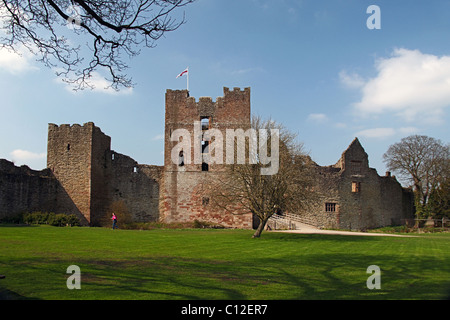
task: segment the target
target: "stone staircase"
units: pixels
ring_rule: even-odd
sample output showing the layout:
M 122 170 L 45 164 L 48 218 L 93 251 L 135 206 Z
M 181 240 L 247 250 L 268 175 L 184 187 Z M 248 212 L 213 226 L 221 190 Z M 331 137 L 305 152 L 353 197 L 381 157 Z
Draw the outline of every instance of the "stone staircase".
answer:
M 313 228 L 318 228 L 314 224 L 312 220 L 302 217 L 298 215 L 289 213 L 286 213 L 282 215 L 275 214 L 268 220 L 267 224 L 267 228 L 269 228 L 272 230 L 296 230 L 300 229 L 304 227 Z

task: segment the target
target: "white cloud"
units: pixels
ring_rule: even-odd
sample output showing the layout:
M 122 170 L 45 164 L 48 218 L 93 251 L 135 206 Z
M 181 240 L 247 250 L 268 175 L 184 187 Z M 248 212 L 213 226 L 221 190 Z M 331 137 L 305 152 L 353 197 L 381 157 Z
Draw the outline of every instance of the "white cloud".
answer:
M 10 153 L 11 160 L 17 165 L 26 165 L 33 169 L 40 170 L 44 168 L 45 168 L 46 164 L 46 153 L 35 153 L 30 151 L 18 149 L 16 149 Z
M 386 138 L 394 135 L 395 133 L 395 129 L 391 128 L 371 128 L 373 129 L 368 129 L 360 131 L 356 133 L 356 136 L 360 137 L 373 138 Z
M 349 74 L 345 71 L 340 71 L 339 76 L 340 80 L 343 85 L 349 88 L 354 89 L 362 88 L 364 86 L 365 82 L 363 78 L 357 74 L 355 73 Z
M 313 114 L 309 114 L 307 120 L 310 121 L 318 123 L 322 123 L 328 120 L 328 118 L 325 114 L 321 113 L 311 113 Z
M 380 59 L 376 64 L 377 76 L 365 82 L 362 87 L 362 99 L 354 105 L 360 115 L 372 115 L 392 113 L 409 122 L 417 120 L 426 121 L 433 123 L 440 123 L 444 111 L 450 104 L 450 56 L 437 56 L 423 53 L 418 50 L 396 49 L 390 58 Z M 344 73 L 341 78 L 344 83 L 357 85 L 360 79 L 356 76 L 347 77 Z
M 72 90 L 75 88 L 70 84 L 65 82 L 60 78 L 55 79 L 57 82 L 61 82 L 65 84 L 65 89 L 72 93 L 77 94 L 83 93 L 85 91 L 90 91 L 109 94 L 114 95 L 121 95 L 132 94 L 134 88 L 125 88 L 118 91 L 110 87 L 111 83 L 98 72 L 93 71 L 90 78 L 85 81 L 91 86 L 92 86 L 92 90 L 86 89 L 88 90 Z M 56 72 L 59 69 L 55 69 Z
M 35 153 L 30 151 L 18 149 L 16 149 L 10 153 L 11 156 L 13 161 L 21 162 L 22 163 L 27 161 L 32 160 L 42 159 L 46 157 L 46 153 Z
M 32 65 L 33 54 L 25 48 L 18 49 L 17 53 L 12 50 L 5 48 L 0 48 L 0 69 L 7 71 L 11 74 L 15 75 L 29 71 L 38 70 L 38 68 Z
M 383 139 L 391 137 L 397 134 L 398 134 L 402 136 L 406 136 L 411 134 L 416 133 L 420 130 L 414 127 L 403 127 L 398 129 L 390 128 L 375 128 L 362 130 L 356 133 L 356 136 L 361 137 L 370 138 Z

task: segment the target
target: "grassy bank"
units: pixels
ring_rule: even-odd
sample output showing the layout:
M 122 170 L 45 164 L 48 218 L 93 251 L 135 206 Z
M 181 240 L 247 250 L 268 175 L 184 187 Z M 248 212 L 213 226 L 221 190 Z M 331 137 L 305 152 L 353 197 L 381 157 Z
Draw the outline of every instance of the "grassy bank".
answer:
M 0 226 L 0 273 L 7 277 L 0 281 L 0 297 L 20 299 L 377 299 L 443 299 L 450 296 L 450 234 L 427 234 L 412 238 L 352 236 L 310 235 L 274 233 L 264 233 L 261 239 L 251 239 L 252 230 L 219 230 L 211 229 L 167 230 L 163 229 L 147 230 L 113 230 L 105 228 L 86 228 L 82 227 L 62 228 L 46 226 L 16 227 Z M 66 270 L 69 265 L 78 265 L 81 270 L 81 290 L 69 290 L 66 286 L 67 275 Z M 378 265 L 381 269 L 381 290 L 370 290 L 366 288 L 367 268 L 371 265 Z

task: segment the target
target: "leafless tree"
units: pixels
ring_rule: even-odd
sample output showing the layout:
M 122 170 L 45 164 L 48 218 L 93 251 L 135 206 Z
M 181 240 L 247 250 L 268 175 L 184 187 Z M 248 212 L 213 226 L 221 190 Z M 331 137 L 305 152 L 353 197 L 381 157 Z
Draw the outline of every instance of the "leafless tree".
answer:
M 230 212 L 250 213 L 259 218 L 259 224 L 253 236 L 255 238 L 260 237 L 269 219 L 274 213 L 287 212 L 295 212 L 306 205 L 311 197 L 312 175 L 312 161 L 303 149 L 303 145 L 297 141 L 296 135 L 271 120 L 264 121 L 257 117 L 252 118 L 252 128 L 256 130 L 264 129 L 269 133 L 267 141 L 259 141 L 258 145 L 267 142 L 267 148 L 272 156 L 274 151 L 271 144 L 270 129 L 279 129 L 279 163 L 277 172 L 273 174 L 261 174 L 261 169 L 267 166 L 261 158 L 261 153 L 256 155 L 257 162 L 252 164 L 249 160 L 244 164 L 232 164 L 227 166 L 223 175 L 212 187 L 210 197 L 212 205 Z
M 95 70 L 105 69 L 111 82 L 111 87 L 116 89 L 133 86 L 132 79 L 123 72 L 128 66 L 127 59 L 139 54 L 141 47 L 153 48 L 156 41 L 166 33 L 178 29 L 185 21 L 184 14 L 175 19 L 176 10 L 193 2 L 193 0 L 38 0 L 1 0 L 0 5 L 0 22 L 5 35 L 0 40 L 0 45 L 17 51 L 22 45 L 39 56 L 41 61 L 47 66 L 52 68 L 67 82 L 72 84 L 76 90 L 91 87 L 89 80 Z
M 416 198 L 416 204 L 419 213 L 425 210 L 431 193 L 438 187 L 448 174 L 450 167 L 450 153 L 449 145 L 444 145 L 441 141 L 431 137 L 420 135 L 413 135 L 402 139 L 401 141 L 390 146 L 385 154 L 383 155 L 384 161 L 388 169 L 398 174 L 400 179 L 408 183 L 414 187 Z

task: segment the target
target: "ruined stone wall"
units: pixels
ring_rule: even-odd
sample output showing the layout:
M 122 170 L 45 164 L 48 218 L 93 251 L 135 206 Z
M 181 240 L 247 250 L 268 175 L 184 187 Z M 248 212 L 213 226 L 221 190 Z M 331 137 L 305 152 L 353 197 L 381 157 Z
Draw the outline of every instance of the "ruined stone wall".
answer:
M 110 150 L 111 138 L 104 133 L 90 121 L 82 126 L 77 124 L 71 125 L 59 125 L 49 124 L 48 147 L 48 166 L 58 181 L 60 186 L 57 193 L 57 210 L 66 213 L 75 213 L 81 218 L 83 223 L 96 226 L 107 220 L 111 214 L 111 207 L 114 201 L 124 201 L 135 221 L 149 221 L 156 220 L 159 214 L 159 184 L 160 168 L 156 166 L 139 165 L 136 161 L 129 157 Z
M 338 191 L 341 176 L 339 168 L 335 168 L 331 166 L 325 167 L 316 166 L 314 172 L 315 177 L 314 178 L 315 183 L 311 195 L 310 203 L 305 203 L 304 208 L 297 213 L 302 222 L 321 228 L 339 228 L 340 212 L 340 195 Z M 327 212 L 326 207 L 326 203 L 335 203 L 336 207 L 334 212 Z
M 204 118 L 208 118 L 208 128 L 220 131 L 223 138 L 222 151 L 223 149 L 222 160 L 225 164 L 226 155 L 226 129 L 235 129 L 240 128 L 246 131 L 250 126 L 250 88 L 242 90 L 235 88 L 231 92 L 228 88 L 224 88 L 224 96 L 218 98 L 214 103 L 210 97 L 200 97 L 197 103 L 194 98 L 188 96 L 187 90 L 167 90 L 166 95 L 164 170 L 162 183 L 160 211 L 162 220 L 169 222 L 201 220 L 223 225 L 227 227 L 252 228 L 252 216 L 248 214 L 232 214 L 218 210 L 212 210 L 209 205 L 209 200 L 202 195 L 202 190 L 216 180 L 223 170 L 224 164 L 209 163 L 207 171 L 203 171 L 201 162 L 195 161 L 195 148 L 200 148 L 201 132 L 197 131 L 193 124 Z M 178 129 L 184 129 L 191 139 L 188 148 L 183 149 L 185 162 L 181 167 L 177 161 L 172 161 L 172 152 L 181 140 L 171 141 L 172 133 Z M 212 151 L 208 156 L 217 156 Z M 191 162 L 187 161 L 190 155 Z
M 331 228 L 357 230 L 402 224 L 403 219 L 414 217 L 413 198 L 412 192 L 404 189 L 396 179 L 388 174 L 383 177 L 379 176 L 375 169 L 369 167 L 368 155 L 356 138 L 343 153 L 340 159 L 335 165 L 327 167 L 316 166 L 315 179 L 316 183 L 313 192 L 313 203 L 306 209 L 297 213 L 303 222 L 322 228 Z
M 111 138 L 103 133 L 98 127 L 93 126 L 92 136 L 91 167 L 91 225 L 99 225 L 103 217 L 108 214 L 108 207 L 111 200 L 110 191 L 111 176 L 109 164 L 111 151 L 110 147 L 111 143 Z
M 370 227 L 375 227 L 382 224 L 383 216 L 384 212 L 379 212 L 380 203 L 381 189 L 379 178 L 375 170 L 370 168 L 368 164 L 368 156 L 356 138 L 345 152 L 344 151 L 339 162 L 341 166 L 341 177 L 339 185 L 340 203 L 340 228 L 345 229 L 364 229 Z
M 113 151 L 111 153 L 111 181 L 110 185 L 111 203 L 119 201 L 123 201 L 132 216 L 133 221 L 139 222 L 156 221 L 159 217 L 159 186 L 162 166 L 144 165 L 138 164 L 134 159 Z
M 221 180 L 226 165 L 227 151 L 234 150 L 234 146 L 227 145 L 227 129 L 241 129 L 245 131 L 250 128 L 250 89 L 224 88 L 224 96 L 214 101 L 208 97 L 202 97 L 197 101 L 189 95 L 187 90 L 167 90 L 166 99 L 164 167 L 138 164 L 135 160 L 110 149 L 111 139 L 91 122 L 81 125 L 61 125 L 49 124 L 48 137 L 47 170 L 35 171 L 25 166 L 17 167 L 11 162 L 0 159 L 0 218 L 13 215 L 18 212 L 39 210 L 78 215 L 84 225 L 97 225 L 105 218 L 109 221 L 111 206 L 118 201 L 123 201 L 135 221 L 153 221 L 159 219 L 168 222 L 206 221 L 227 227 L 250 228 L 254 227 L 252 214 L 242 214 L 238 207 L 233 214 L 211 207 L 211 200 L 204 193 Z M 364 229 L 402 223 L 403 219 L 414 218 L 414 193 L 403 188 L 390 174 L 380 178 L 375 169 L 369 168 L 368 155 L 356 138 L 343 153 L 336 165 L 325 167 L 317 166 L 315 176 L 316 184 L 313 189 L 314 201 L 306 206 L 303 211 L 295 213 L 305 222 L 323 228 Z M 221 163 L 209 163 L 207 167 L 202 166 L 202 160 L 214 158 L 218 161 L 218 154 L 211 149 L 202 153 L 201 141 L 205 136 L 201 127 L 195 128 L 195 122 L 199 123 L 207 118 L 207 130 L 215 129 L 223 138 Z M 172 134 L 178 129 L 183 129 L 187 135 L 183 158 L 179 157 L 176 148 L 181 140 L 171 141 Z M 201 156 L 199 164 L 195 162 L 195 149 L 200 151 Z M 218 146 L 217 134 L 210 143 Z M 176 155 L 172 160 L 173 149 Z
M 340 199 L 340 228 L 345 229 L 353 229 L 358 230 L 380 226 L 389 225 L 384 222 L 387 217 L 387 213 L 383 210 L 381 202 L 381 187 L 378 175 L 371 168 L 363 168 L 359 174 L 353 174 L 348 170 L 343 171 L 339 187 Z M 355 192 L 352 185 L 354 182 L 359 183 L 360 190 Z
M 415 217 L 415 204 L 414 193 L 412 189 L 408 188 L 403 188 L 402 191 L 402 215 L 401 219 L 400 224 L 404 224 L 406 222 L 402 219 L 414 219 Z
M 339 185 L 340 201 L 340 228 L 361 230 L 372 228 L 394 225 L 399 225 L 405 217 L 411 217 L 414 213 L 411 207 L 405 207 L 404 195 L 404 191 L 399 182 L 388 174 L 383 177 L 378 175 L 375 169 L 369 167 L 368 156 L 357 139 L 355 139 L 350 146 L 343 154 L 340 161 L 343 168 Z
M 39 211 L 55 211 L 56 205 L 56 197 L 58 186 L 57 180 L 53 176 L 50 170 L 46 169 L 39 171 L 32 170 L 26 166 L 17 167 L 11 162 L 0 158 L 0 219 L 11 217 L 22 212 Z
M 208 222 L 213 224 L 231 228 L 242 228 L 251 229 L 253 225 L 252 215 L 247 213 L 243 214 L 237 209 L 233 214 L 216 207 L 212 208 L 210 196 L 208 192 L 208 186 L 213 180 L 220 179 L 221 172 L 209 172 L 195 171 L 189 172 L 183 171 L 164 173 L 163 191 L 160 211 L 162 220 L 169 223 L 174 222 L 192 222 L 195 220 Z

